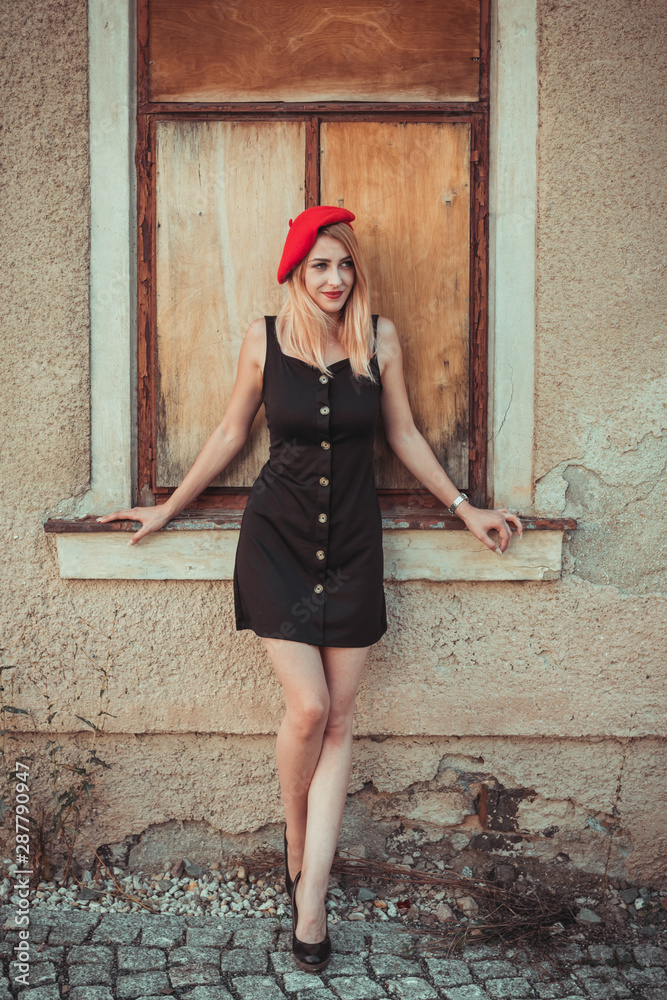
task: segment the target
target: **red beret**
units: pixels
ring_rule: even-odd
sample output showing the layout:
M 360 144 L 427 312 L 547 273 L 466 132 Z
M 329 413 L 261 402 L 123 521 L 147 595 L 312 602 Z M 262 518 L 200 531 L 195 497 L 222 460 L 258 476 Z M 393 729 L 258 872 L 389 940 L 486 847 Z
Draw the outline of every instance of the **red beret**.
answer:
M 277 275 L 279 283 L 284 283 L 292 269 L 303 260 L 312 248 L 316 241 L 319 228 L 326 225 L 337 222 L 345 222 L 349 225 L 350 221 L 354 220 L 355 216 L 352 212 L 340 207 L 322 205 L 309 208 L 302 212 L 293 220 L 289 220 L 290 228 L 285 243 Z

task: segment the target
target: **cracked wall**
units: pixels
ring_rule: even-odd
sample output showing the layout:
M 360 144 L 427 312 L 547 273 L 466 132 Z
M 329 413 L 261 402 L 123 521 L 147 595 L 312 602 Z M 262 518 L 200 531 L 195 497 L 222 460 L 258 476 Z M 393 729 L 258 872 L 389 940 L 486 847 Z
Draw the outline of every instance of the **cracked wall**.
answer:
M 645 0 L 633 4 L 631 22 L 621 2 L 538 2 L 539 83 L 535 501 L 539 512 L 576 516 L 580 527 L 567 539 L 562 579 L 541 583 L 387 583 L 389 631 L 371 652 L 356 706 L 354 767 L 341 844 L 382 854 L 420 843 L 445 854 L 462 850 L 554 859 L 599 873 L 609 858 L 610 871 L 655 884 L 667 883 L 667 846 L 661 816 L 667 787 L 664 520 L 665 478 L 662 319 L 665 307 L 657 250 L 664 239 L 657 184 L 660 132 L 654 95 L 660 64 L 663 7 Z M 46 511 L 85 488 L 89 473 L 88 284 L 89 225 L 86 2 L 30 1 L 0 10 L 6 48 L 4 217 L 11 251 L 4 259 L 2 390 L 0 620 L 5 703 L 30 712 L 16 718 L 6 748 L 32 752 L 36 802 L 49 796 L 48 716 L 69 763 L 85 756 L 91 733 L 77 716 L 96 720 L 104 668 L 109 682 L 100 755 L 112 765 L 101 772 L 83 831 L 93 844 L 135 868 L 185 855 L 205 862 L 212 854 L 280 844 L 281 820 L 273 747 L 283 708 L 282 693 L 258 638 L 233 631 L 231 582 L 60 580 L 53 540 L 41 530 Z
M 541 511 L 575 517 L 580 525 L 567 544 L 567 569 L 594 584 L 611 584 L 633 593 L 665 592 L 667 579 L 666 538 L 661 528 L 667 496 L 665 429 L 667 425 L 664 320 L 666 314 L 664 188 L 658 181 L 658 164 L 666 158 L 667 132 L 654 96 L 667 17 L 664 5 L 641 0 L 630 11 L 623 2 L 559 3 L 542 0 L 539 4 L 539 80 L 536 387 L 536 508 Z
M 647 828 L 644 801 L 660 799 L 664 781 L 660 766 L 662 740 L 566 740 L 429 737 L 381 739 L 360 738 L 355 741 L 350 789 L 339 846 L 372 858 L 405 853 L 417 848 L 447 862 L 464 851 L 474 864 L 483 866 L 500 855 L 519 863 L 531 859 L 564 863 L 589 872 L 646 879 L 649 865 L 659 865 L 667 849 L 667 834 Z M 91 809 L 84 817 L 76 856 L 83 868 L 94 865 L 94 846 L 104 860 L 155 873 L 182 857 L 204 864 L 217 857 L 267 848 L 282 850 L 282 809 L 272 736 L 229 736 L 215 733 L 142 737 L 104 736 L 97 752 L 113 765 L 99 774 Z M 36 762 L 44 756 L 44 739 L 26 733 L 22 744 Z M 37 775 L 33 792 L 47 794 L 48 774 Z M 76 761 L 76 746 L 67 746 L 67 763 Z M 621 768 L 628 778 L 619 792 L 617 777 Z M 86 742 L 80 735 L 76 741 L 80 753 Z

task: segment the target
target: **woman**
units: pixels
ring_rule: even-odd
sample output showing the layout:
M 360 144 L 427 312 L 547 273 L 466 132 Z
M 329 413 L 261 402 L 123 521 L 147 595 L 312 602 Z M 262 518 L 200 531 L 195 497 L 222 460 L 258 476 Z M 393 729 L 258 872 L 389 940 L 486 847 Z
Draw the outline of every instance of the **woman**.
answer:
M 410 472 L 457 515 L 480 541 L 501 555 L 511 541 L 510 521 L 522 535 L 521 521 L 507 510 L 477 510 L 453 485 L 413 422 L 403 377 L 401 347 L 392 321 L 370 314 L 367 271 L 350 223 L 356 216 L 341 207 L 317 206 L 302 212 L 290 225 L 278 273 L 279 283 L 288 282 L 288 299 L 277 317 L 265 317 L 250 324 L 241 347 L 235 384 L 225 414 L 176 492 L 161 506 L 111 512 L 98 520 L 131 519 L 142 523 L 128 545 L 164 526 L 216 478 L 243 447 L 260 404 L 264 402 L 271 439 L 270 456 L 252 488 L 243 517 L 234 572 L 236 630 L 249 628 L 260 635 L 284 690 L 287 709 L 277 736 L 276 753 L 285 817 L 286 885 L 292 900 L 294 960 L 301 968 L 317 972 L 328 963 L 331 951 L 326 918 L 325 900 L 349 784 L 355 699 L 369 647 L 386 631 L 381 522 L 373 472 L 373 444 L 377 419 L 381 411 L 388 443 Z

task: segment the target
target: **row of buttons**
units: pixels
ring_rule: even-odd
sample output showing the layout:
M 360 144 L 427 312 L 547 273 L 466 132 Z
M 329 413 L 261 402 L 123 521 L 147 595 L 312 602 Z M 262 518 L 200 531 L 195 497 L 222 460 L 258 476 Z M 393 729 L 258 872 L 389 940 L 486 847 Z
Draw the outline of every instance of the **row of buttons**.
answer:
M 330 414 L 330 408 L 327 404 L 319 406 L 319 414 L 325 417 Z M 318 514 L 318 520 L 321 524 L 325 524 L 328 520 L 328 515 L 325 511 Z M 324 561 L 326 557 L 326 553 L 324 549 L 318 549 L 315 554 L 318 560 Z M 320 444 L 323 451 L 328 451 L 332 448 L 329 440 L 322 440 Z M 320 485 L 324 487 L 329 486 L 330 479 L 326 476 L 321 476 L 319 480 Z M 324 589 L 323 584 L 319 583 L 314 586 L 314 593 L 321 594 Z M 329 381 L 328 375 L 323 374 L 318 378 L 321 384 L 326 385 Z

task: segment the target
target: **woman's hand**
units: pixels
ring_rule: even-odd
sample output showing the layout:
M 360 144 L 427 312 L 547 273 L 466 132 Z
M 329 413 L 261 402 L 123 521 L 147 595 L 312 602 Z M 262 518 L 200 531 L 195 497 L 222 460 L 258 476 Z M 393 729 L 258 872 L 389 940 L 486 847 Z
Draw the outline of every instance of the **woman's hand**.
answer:
M 162 528 L 174 516 L 165 511 L 165 504 L 160 506 L 140 507 L 112 512 L 97 518 L 98 522 L 105 523 L 114 520 L 126 519 L 141 522 L 142 526 L 138 531 L 134 533 L 128 542 L 128 545 L 135 545 L 143 537 Z
M 517 535 L 521 539 L 523 528 L 521 520 L 505 508 L 492 510 L 480 509 L 472 506 L 467 500 L 458 506 L 456 513 L 464 522 L 471 533 L 488 547 L 500 555 L 506 550 L 510 542 L 512 533 L 508 523 L 513 522 L 517 529 Z M 499 543 L 490 537 L 488 533 L 493 530 L 497 531 L 500 537 Z

